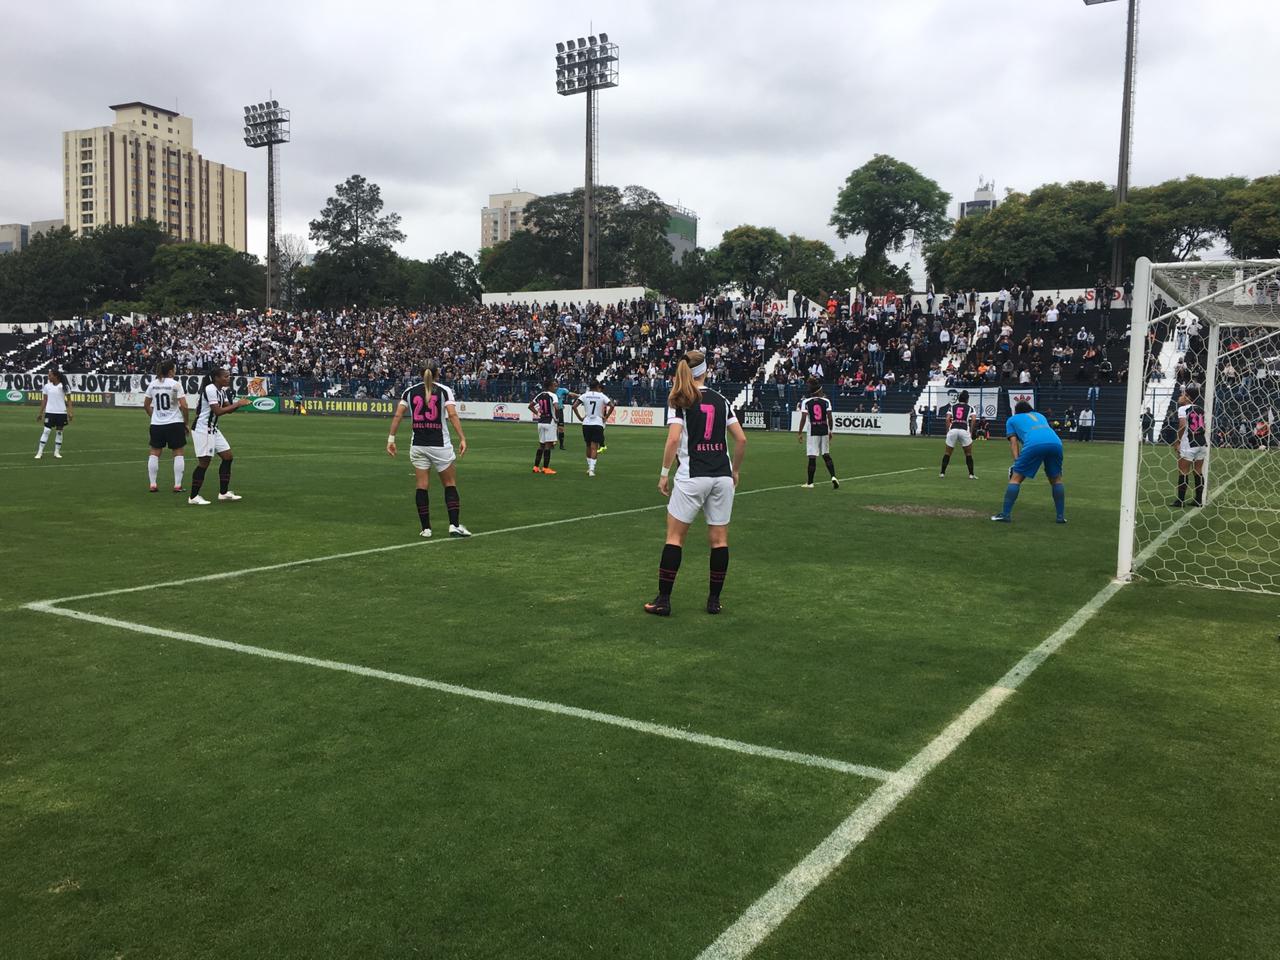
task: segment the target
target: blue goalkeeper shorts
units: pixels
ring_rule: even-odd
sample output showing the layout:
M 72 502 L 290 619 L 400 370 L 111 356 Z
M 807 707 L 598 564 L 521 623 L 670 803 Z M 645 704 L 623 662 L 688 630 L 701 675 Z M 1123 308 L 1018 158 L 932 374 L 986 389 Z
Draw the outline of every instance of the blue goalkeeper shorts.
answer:
M 1035 478 L 1042 464 L 1050 478 L 1062 476 L 1063 450 L 1061 444 L 1038 444 L 1033 446 L 1024 447 L 1013 464 L 1012 471 L 1029 479 Z

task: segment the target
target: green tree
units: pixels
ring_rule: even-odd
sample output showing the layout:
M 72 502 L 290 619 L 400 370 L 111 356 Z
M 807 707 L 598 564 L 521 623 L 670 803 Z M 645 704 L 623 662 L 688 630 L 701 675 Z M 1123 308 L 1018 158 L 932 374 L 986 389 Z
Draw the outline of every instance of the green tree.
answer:
M 1227 199 L 1228 223 L 1227 235 L 1232 254 L 1237 257 L 1255 259 L 1280 259 L 1280 174 L 1256 179 L 1232 192 Z
M 736 284 L 747 297 L 758 287 L 766 291 L 785 292 L 781 272 L 789 242 L 774 228 L 742 225 L 725 232 L 719 244 L 709 255 L 713 267 L 726 281 Z
M 228 310 L 260 301 L 265 285 L 265 269 L 252 255 L 218 244 L 173 243 L 163 245 L 156 250 L 152 266 L 154 279 L 147 293 L 146 301 L 150 309 L 162 313 L 176 313 L 192 310 Z
M 94 305 L 95 278 L 98 274 L 97 251 L 91 244 L 76 238 L 65 228 L 38 236 L 22 252 L 0 255 L 0 319 L 10 322 L 45 322 L 66 319 Z
M 787 239 L 787 246 L 780 268 L 781 284 L 779 290 L 793 289 L 810 296 L 817 296 L 848 288 L 855 284 L 860 261 L 852 256 L 837 260 L 831 247 L 823 241 L 805 239 L 791 233 Z
M 699 247 L 685 254 L 679 263 L 675 265 L 670 279 L 664 291 L 682 302 L 692 302 L 705 295 L 718 292 L 722 284 L 722 278 L 705 249 Z
M 308 279 L 327 303 L 370 303 L 385 300 L 387 291 L 399 278 L 393 274 L 397 261 L 391 246 L 405 240 L 405 234 L 398 228 L 402 217 L 397 213 L 382 213 L 384 204 L 379 187 L 356 173 L 337 186 L 335 195 L 329 198 L 317 219 L 310 221 L 310 238 L 322 248 Z
M 480 285 L 477 265 L 471 257 L 461 252 L 455 252 L 451 254 L 440 254 L 425 262 L 406 259 L 400 260 L 400 267 L 403 273 L 403 295 L 399 298 L 401 303 L 417 305 L 432 304 L 462 305 L 475 302 L 479 298 Z
M 479 274 L 483 289 L 491 291 L 505 291 L 567 289 L 577 286 L 557 269 L 563 255 L 561 242 L 530 231 L 520 231 L 507 240 L 480 252 Z
M 1241 177 L 1208 178 L 1190 175 L 1153 186 L 1133 188 L 1124 204 L 1103 216 L 1109 235 L 1123 239 L 1127 258 L 1147 256 L 1157 262 L 1192 260 L 1228 235 L 1232 218 L 1228 197 L 1247 186 L 1248 181 Z
M 873 281 L 892 274 L 886 254 L 900 251 L 909 243 L 927 245 L 942 237 L 950 225 L 947 211 L 950 195 L 910 165 L 883 154 L 879 154 L 849 175 L 838 195 L 830 221 L 840 237 L 862 236 L 865 241 L 865 252 L 859 263 L 859 282 L 874 288 Z
M 95 289 L 91 298 L 95 304 L 107 301 L 135 302 L 142 299 L 151 280 L 155 253 L 163 245 L 171 242 L 171 238 L 159 224 L 152 220 L 145 220 L 122 226 L 105 226 L 97 228 L 83 239 L 95 249 L 96 275 L 93 282 Z

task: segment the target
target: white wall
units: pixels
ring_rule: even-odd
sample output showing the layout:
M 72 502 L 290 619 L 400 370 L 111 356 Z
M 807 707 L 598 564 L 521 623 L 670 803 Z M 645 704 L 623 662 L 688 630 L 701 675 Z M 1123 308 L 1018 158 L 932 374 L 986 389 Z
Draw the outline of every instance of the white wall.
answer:
M 529 303 L 535 302 L 582 305 L 589 301 L 596 304 L 613 305 L 621 301 L 630 301 L 634 299 L 644 299 L 645 287 L 621 287 L 619 288 L 598 288 L 594 289 L 529 291 L 482 293 L 482 301 L 483 305 Z

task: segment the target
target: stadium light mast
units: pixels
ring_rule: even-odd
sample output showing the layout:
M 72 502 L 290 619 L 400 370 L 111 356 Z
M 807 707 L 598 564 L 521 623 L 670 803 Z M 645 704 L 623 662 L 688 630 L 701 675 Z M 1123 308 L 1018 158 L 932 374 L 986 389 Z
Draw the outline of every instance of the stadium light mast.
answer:
M 278 175 L 275 160 L 275 147 L 290 141 L 290 111 L 280 107 L 276 99 L 244 107 L 244 141 L 247 146 L 254 148 L 266 147 L 268 163 L 267 206 L 267 231 L 268 235 L 266 295 L 266 309 L 278 308 L 279 286 L 279 252 L 277 242 L 276 227 Z
M 1137 40 L 1138 0 L 1128 0 L 1126 53 L 1121 124 L 1120 153 L 1116 189 L 1116 204 L 1121 206 L 1127 199 L 1131 150 L 1132 111 L 1134 95 L 1134 80 Z M 1112 283 L 1118 286 L 1122 280 L 1123 258 L 1123 240 L 1117 236 L 1113 241 L 1111 276 Z M 1085 5 L 1096 5 L 1116 0 L 1084 0 Z
M 586 94 L 586 147 L 583 216 L 583 289 L 596 288 L 598 281 L 598 235 L 594 191 L 595 170 L 598 158 L 598 143 L 596 129 L 596 98 L 598 90 L 618 86 L 618 45 L 610 42 L 607 33 L 556 43 L 556 88 L 559 95 Z

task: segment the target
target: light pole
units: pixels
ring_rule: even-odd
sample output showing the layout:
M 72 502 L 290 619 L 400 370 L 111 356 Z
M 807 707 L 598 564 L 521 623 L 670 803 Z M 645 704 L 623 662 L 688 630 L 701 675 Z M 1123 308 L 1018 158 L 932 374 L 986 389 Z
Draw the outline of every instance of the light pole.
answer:
M 269 310 L 278 306 L 279 288 L 279 255 L 276 237 L 276 198 L 277 176 L 274 147 L 290 140 L 290 111 L 280 107 L 277 100 L 269 101 L 244 107 L 244 143 L 251 148 L 267 147 L 268 161 L 267 223 L 268 239 L 266 306 Z
M 1121 206 L 1127 199 L 1131 146 L 1132 108 L 1134 96 L 1134 79 L 1137 39 L 1138 0 L 1128 0 L 1126 52 L 1121 125 L 1120 151 L 1116 189 L 1116 204 Z M 1113 242 L 1111 277 L 1112 283 L 1118 286 L 1122 280 L 1123 256 L 1123 241 L 1118 235 Z M 1095 5 L 1115 0 L 1084 0 L 1085 5 Z
M 583 290 L 597 287 L 598 234 L 595 208 L 594 181 L 598 150 L 596 130 L 596 94 L 599 89 L 618 86 L 618 45 L 609 42 L 608 34 L 603 34 L 556 43 L 556 89 L 561 96 L 586 93 L 586 147 L 583 213 Z

